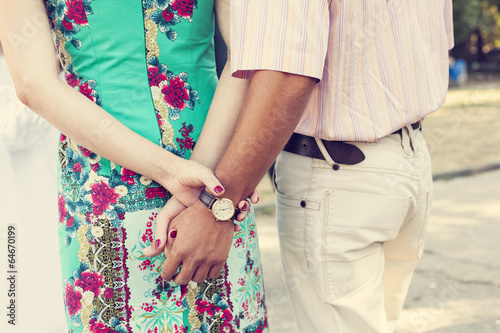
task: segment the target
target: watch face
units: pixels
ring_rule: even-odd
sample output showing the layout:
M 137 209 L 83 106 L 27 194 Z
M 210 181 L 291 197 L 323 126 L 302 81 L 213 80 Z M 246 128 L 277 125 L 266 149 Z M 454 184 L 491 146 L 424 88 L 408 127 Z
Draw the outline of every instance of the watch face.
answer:
M 233 216 L 235 212 L 235 209 L 233 204 L 231 200 L 224 198 L 215 202 L 213 206 L 212 207 L 212 212 L 216 219 L 224 221 L 230 220 Z

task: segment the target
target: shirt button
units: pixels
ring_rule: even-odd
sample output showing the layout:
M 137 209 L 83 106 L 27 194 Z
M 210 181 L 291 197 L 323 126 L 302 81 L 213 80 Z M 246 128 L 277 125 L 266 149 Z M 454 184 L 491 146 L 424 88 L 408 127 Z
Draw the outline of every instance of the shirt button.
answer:
M 303 208 L 307 207 L 306 206 L 306 202 L 307 201 L 303 200 L 300 202 L 300 206 Z
M 332 167 L 333 170 L 335 171 L 339 170 L 340 166 L 338 164 L 334 164 Z

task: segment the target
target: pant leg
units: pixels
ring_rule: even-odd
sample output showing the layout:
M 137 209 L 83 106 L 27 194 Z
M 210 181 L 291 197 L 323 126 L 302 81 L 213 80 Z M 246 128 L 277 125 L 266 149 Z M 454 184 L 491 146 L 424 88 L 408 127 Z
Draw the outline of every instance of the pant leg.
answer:
M 285 278 L 300 332 L 386 332 L 387 325 L 384 304 L 384 286 L 383 279 L 385 266 L 384 244 L 397 238 L 400 230 L 412 216 L 416 214 L 419 197 L 417 164 L 408 140 L 402 140 L 398 134 L 381 139 L 377 144 L 355 143 L 365 154 L 366 160 L 354 166 L 341 166 L 337 172 L 325 161 L 305 157 L 285 152 L 280 153 L 276 166 L 277 208 L 278 224 Z M 402 279 L 409 278 L 407 273 Z
M 393 332 L 403 306 L 414 269 L 422 255 L 428 220 L 430 215 L 432 200 L 432 174 L 430 164 L 430 158 L 425 140 L 420 131 L 414 131 L 413 141 L 415 169 L 419 173 L 417 186 L 418 186 L 417 208 L 414 215 L 408 218 L 395 239 L 384 244 L 385 260 L 385 267 L 383 279 L 385 300 L 385 307 L 387 319 L 387 333 Z

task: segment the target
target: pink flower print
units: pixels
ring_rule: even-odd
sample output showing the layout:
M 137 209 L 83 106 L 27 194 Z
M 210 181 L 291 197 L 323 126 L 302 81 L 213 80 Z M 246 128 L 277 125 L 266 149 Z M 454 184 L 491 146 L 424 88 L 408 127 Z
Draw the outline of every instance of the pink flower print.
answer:
M 109 187 L 109 185 L 102 181 L 99 183 L 95 183 L 91 185 L 91 195 L 93 203 L 93 211 L 95 215 L 100 215 L 106 210 L 110 208 L 110 203 L 116 204 L 120 194 L 115 193 L 115 189 Z
M 173 2 L 172 7 L 173 10 L 177 11 L 180 16 L 184 18 L 189 18 L 192 16 L 193 12 L 193 0 L 177 0 Z
M 76 87 L 78 86 L 80 82 L 79 81 L 75 76 L 75 75 L 71 73 L 67 73 L 65 76 L 66 82 L 72 87 Z
M 159 71 L 159 68 L 151 66 L 151 67 L 148 68 L 148 75 L 150 86 L 158 86 L 160 82 L 164 81 L 168 79 L 167 76 Z
M 84 82 L 79 88 L 80 92 L 84 95 L 89 99 L 94 102 L 95 101 L 93 96 L 92 95 L 92 89 L 89 85 L 88 82 Z
M 110 299 L 114 296 L 114 292 L 113 289 L 109 288 L 106 288 L 103 294 L 106 299 Z
M 96 272 L 85 272 L 81 273 L 81 278 L 77 279 L 75 283 L 75 286 L 79 286 L 80 287 L 85 291 L 91 291 L 93 292 L 95 297 L 99 296 L 101 292 L 101 287 L 103 286 L 104 282 L 104 276 L 103 276 Z
M 67 9 L 68 7 L 67 14 L 68 18 L 74 20 L 75 23 L 79 25 L 87 25 L 88 23 L 87 16 L 83 5 L 83 1 L 81 0 L 67 0 L 66 5 L 67 3 Z
M 75 163 L 73 166 L 73 171 L 76 172 L 81 172 L 82 170 L 82 165 L 79 163 Z
M 87 157 L 88 157 L 93 154 L 93 152 L 81 146 L 79 146 L 79 148 L 84 156 Z
M 70 21 L 69 23 L 65 18 L 62 22 L 63 27 L 67 30 L 70 31 L 73 29 L 73 25 Z
M 236 248 L 240 247 L 243 243 L 243 241 L 241 237 L 240 237 L 236 240 L 235 244 L 235 248 Z
M 229 308 L 226 308 L 223 312 L 221 316 L 221 319 L 224 319 L 224 321 L 231 321 L 233 318 L 232 314 Z
M 72 316 L 76 314 L 81 308 L 81 303 L 80 301 L 82 297 L 82 294 L 78 291 L 74 290 L 72 285 L 71 284 L 67 284 L 65 288 L 65 304 L 67 308 L 67 310 L 70 316 Z
M 160 127 L 164 125 L 163 124 L 162 118 L 158 113 L 157 116 L 157 120 Z
M 142 236 L 142 240 L 145 244 L 146 243 L 149 241 L 151 244 L 153 241 L 153 234 L 152 229 L 148 229 L 150 228 L 146 229 L 143 235 Z
M 143 303 L 141 307 L 141 309 L 142 309 L 147 312 L 152 312 L 154 308 L 153 306 L 153 302 L 151 305 L 148 303 Z
M 66 223 L 67 227 L 71 228 L 73 226 L 74 222 L 74 218 L 71 216 L 70 215 L 66 221 Z
M 122 167 L 121 172 L 122 175 L 121 180 L 124 182 L 128 183 L 129 185 L 133 185 L 135 182 L 133 178 L 133 177 L 136 173 L 135 172 Z
M 95 333 L 114 333 L 115 331 L 111 329 L 106 327 L 103 323 L 99 322 L 95 319 L 94 318 L 89 321 L 90 327 L 90 332 Z
M 153 199 L 157 196 L 161 198 L 165 198 L 167 195 L 167 193 L 165 189 L 161 187 L 157 188 L 148 188 L 145 193 L 146 197 L 149 199 Z
M 86 218 L 89 223 L 93 225 L 95 225 L 97 223 L 98 219 L 96 215 L 94 213 L 90 212 L 88 214 L 87 212 Z
M 177 76 L 169 80 L 169 84 L 164 86 L 161 91 L 165 95 L 164 100 L 172 107 L 181 110 L 185 107 L 185 100 L 189 99 L 188 90 L 184 88 L 184 81 Z
M 65 218 L 68 212 L 68 209 L 67 209 L 64 197 L 61 195 L 59 195 L 58 200 L 59 218 L 59 222 L 61 225 L 64 221 L 64 217 Z
M 174 13 L 169 12 L 168 9 L 165 9 L 162 13 L 162 15 L 164 19 L 164 20 L 168 22 L 173 20 L 175 16 L 174 17 Z

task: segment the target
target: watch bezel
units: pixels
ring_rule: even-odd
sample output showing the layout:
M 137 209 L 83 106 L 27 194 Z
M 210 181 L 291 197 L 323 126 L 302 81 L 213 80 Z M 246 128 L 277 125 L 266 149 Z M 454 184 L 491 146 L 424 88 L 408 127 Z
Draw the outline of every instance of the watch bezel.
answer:
M 236 208 L 231 200 L 227 198 L 217 198 L 217 199 L 212 205 L 210 210 L 217 221 L 232 221 L 234 217 L 236 212 Z M 226 219 L 220 218 L 222 217 L 217 216 L 217 212 L 218 213 L 216 209 L 217 205 L 221 205 L 219 204 L 223 202 L 229 202 L 232 208 L 232 213 L 230 217 Z

